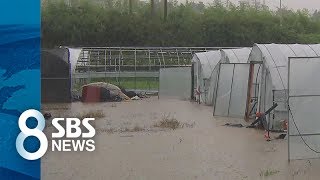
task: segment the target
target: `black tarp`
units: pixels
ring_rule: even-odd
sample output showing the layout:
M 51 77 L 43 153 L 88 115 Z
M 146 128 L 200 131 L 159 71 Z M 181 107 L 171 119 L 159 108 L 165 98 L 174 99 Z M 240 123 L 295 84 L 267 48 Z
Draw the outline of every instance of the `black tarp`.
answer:
M 71 76 L 69 58 L 69 52 L 67 48 L 58 48 L 56 49 L 43 49 L 41 53 L 41 101 L 45 103 L 66 103 L 71 102 Z

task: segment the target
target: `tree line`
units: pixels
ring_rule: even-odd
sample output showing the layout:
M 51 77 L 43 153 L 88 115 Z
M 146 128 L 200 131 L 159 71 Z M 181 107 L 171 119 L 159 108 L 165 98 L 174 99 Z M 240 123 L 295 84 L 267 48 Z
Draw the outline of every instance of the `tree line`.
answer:
M 275 11 L 263 6 L 256 7 L 245 4 L 235 5 L 231 4 L 225 5 L 217 1 L 205 7 L 202 3 L 192 3 L 181 4 L 174 1 L 168 3 L 167 9 L 168 15 L 164 18 L 162 9 L 163 5 L 159 1 L 155 1 L 125 0 L 57 0 L 55 1 L 44 1 L 42 4 L 42 47 L 51 47 L 63 45 L 70 46 L 220 46 L 252 46 L 253 43 L 320 43 L 320 13 L 316 12 L 312 15 L 305 10 L 297 11 L 282 9 Z M 155 3 L 155 7 L 150 6 Z

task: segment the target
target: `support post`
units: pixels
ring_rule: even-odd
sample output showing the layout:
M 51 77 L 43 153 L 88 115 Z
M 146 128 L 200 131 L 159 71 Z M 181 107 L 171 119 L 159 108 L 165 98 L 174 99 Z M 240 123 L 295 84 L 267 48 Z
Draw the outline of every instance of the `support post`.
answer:
M 137 76 L 136 72 L 137 70 L 137 66 L 136 68 L 137 64 L 137 51 L 135 48 L 134 55 L 134 59 L 135 57 L 134 62 L 134 70 L 135 74 L 134 81 L 134 86 L 135 92 L 137 89 L 137 78 L 136 80 Z
M 191 100 L 192 100 L 196 99 L 194 97 L 194 66 L 195 68 L 194 63 L 192 63 L 191 70 Z

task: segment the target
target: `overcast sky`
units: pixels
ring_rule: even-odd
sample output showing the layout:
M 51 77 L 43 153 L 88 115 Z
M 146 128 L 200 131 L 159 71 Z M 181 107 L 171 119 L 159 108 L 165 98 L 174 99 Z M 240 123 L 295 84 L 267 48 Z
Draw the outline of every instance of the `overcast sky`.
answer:
M 312 11 L 316 10 L 316 9 L 320 10 L 320 0 L 282 0 L 282 4 L 290 9 L 296 9 L 294 10 L 306 8 Z M 280 1 L 281 0 L 265 0 L 267 6 L 268 5 L 271 9 L 275 9 L 279 7 Z M 201 1 L 206 3 L 210 3 L 214 1 L 215 0 L 193 0 L 195 2 Z M 240 0 L 229 0 L 231 2 L 237 3 Z M 181 2 L 185 2 L 187 0 L 178 0 Z M 263 4 L 263 0 L 256 0 L 259 1 Z M 249 1 L 253 1 L 254 3 L 254 0 L 246 0 Z M 225 2 L 228 0 L 223 0 L 221 0 Z M 191 1 L 193 1 L 192 0 L 188 0 Z

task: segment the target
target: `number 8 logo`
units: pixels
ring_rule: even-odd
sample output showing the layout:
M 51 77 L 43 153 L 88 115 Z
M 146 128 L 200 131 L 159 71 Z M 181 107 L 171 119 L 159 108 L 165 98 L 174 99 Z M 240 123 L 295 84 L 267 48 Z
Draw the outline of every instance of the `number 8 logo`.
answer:
M 19 118 L 18 124 L 21 131 L 18 136 L 16 140 L 16 148 L 18 153 L 24 158 L 28 160 L 36 160 L 40 158 L 46 153 L 48 146 L 48 141 L 44 133 L 43 134 L 43 130 L 45 126 L 45 120 L 43 116 L 40 112 L 36 110 L 31 109 L 22 113 L 20 117 Z M 25 149 L 23 144 L 26 138 L 32 136 L 37 137 L 40 142 L 40 147 L 36 152 L 32 153 L 29 152 Z M 28 128 L 26 124 L 27 119 L 31 117 L 33 117 L 37 120 L 38 126 L 33 129 Z

